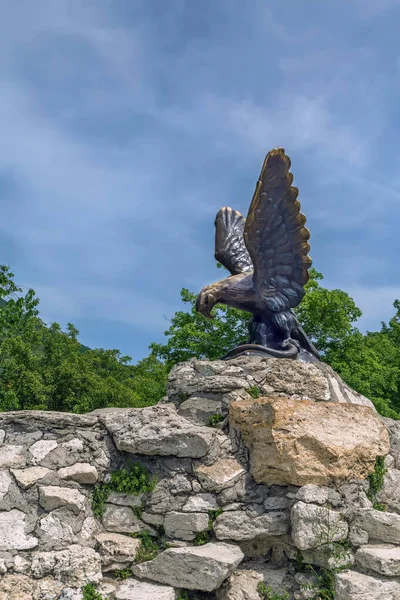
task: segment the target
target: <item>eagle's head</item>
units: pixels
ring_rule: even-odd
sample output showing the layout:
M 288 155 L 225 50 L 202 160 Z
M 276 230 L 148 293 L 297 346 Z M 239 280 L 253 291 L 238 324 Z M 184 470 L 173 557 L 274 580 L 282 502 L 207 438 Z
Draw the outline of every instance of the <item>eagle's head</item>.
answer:
M 210 312 L 215 305 L 221 301 L 221 291 L 222 293 L 220 282 L 218 282 L 204 287 L 199 294 L 196 301 L 196 310 L 204 316 L 208 318 L 215 318 L 215 316 Z

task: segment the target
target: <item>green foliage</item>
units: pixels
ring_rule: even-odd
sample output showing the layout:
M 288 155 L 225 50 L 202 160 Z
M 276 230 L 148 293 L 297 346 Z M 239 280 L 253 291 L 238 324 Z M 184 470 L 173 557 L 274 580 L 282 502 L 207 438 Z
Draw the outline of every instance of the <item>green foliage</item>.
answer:
M 260 396 L 261 391 L 259 387 L 257 386 L 251 386 L 247 391 L 250 396 L 255 399 L 259 398 Z
M 114 570 L 113 574 L 116 579 L 123 580 L 127 579 L 133 576 L 132 570 L 128 568 L 124 568 L 126 569 L 120 569 Z
M 210 533 L 208 529 L 201 532 L 197 533 L 193 541 L 194 545 L 199 546 L 203 545 L 209 542 L 210 540 Z
M 104 482 L 95 487 L 92 499 L 92 509 L 93 513 L 96 517 L 101 518 L 104 512 L 104 506 L 111 492 L 116 492 L 135 495 L 151 492 L 154 489 L 156 481 L 152 480 L 146 468 L 138 464 L 133 464 L 115 471 L 111 474 L 109 482 Z
M 82 413 L 109 406 L 137 407 L 155 404 L 165 393 L 167 367 L 152 354 L 135 365 L 129 364 L 130 357 L 121 355 L 118 350 L 90 349 L 83 347 L 78 340 L 79 331 L 70 323 L 64 332 L 56 322 L 48 326 L 40 319 L 38 310 L 39 300 L 32 289 L 25 294 L 14 282 L 14 276 L 8 267 L 0 265 L 0 411 L 19 410 L 52 410 Z
M 92 584 L 88 584 L 82 587 L 82 591 L 83 595 L 83 600 L 103 600 L 103 597 L 97 592 L 96 587 Z
M 271 587 L 267 586 L 262 582 L 259 582 L 257 586 L 257 591 L 259 595 L 262 600 L 289 600 L 290 596 L 289 596 L 288 592 L 284 591 L 281 593 L 274 591 Z
M 189 597 L 187 592 L 186 591 L 182 591 L 178 597 L 177 600 L 189 600 Z
M 136 563 L 146 562 L 152 560 L 162 551 L 168 548 L 169 546 L 167 542 L 161 538 L 154 538 L 150 536 L 147 532 L 142 532 L 136 537 L 140 537 L 141 542 L 140 546 L 136 555 Z
M 215 510 L 210 510 L 208 513 L 209 517 L 207 529 L 201 532 L 197 533 L 194 540 L 194 545 L 199 545 L 197 546 L 203 545 L 209 542 L 212 536 L 213 525 L 218 516 L 222 514 L 223 510 L 221 507 Z
M 208 425 L 212 427 L 214 427 L 219 423 L 223 421 L 224 421 L 224 416 L 218 413 L 215 413 L 210 416 L 208 420 Z
M 385 467 L 385 458 L 379 455 L 376 459 L 374 471 L 368 476 L 370 487 L 367 495 L 373 504 L 373 508 L 377 510 L 384 511 L 386 510 L 386 506 L 383 504 L 378 502 L 376 498 L 377 495 L 382 488 L 384 484 L 384 477 L 387 470 Z

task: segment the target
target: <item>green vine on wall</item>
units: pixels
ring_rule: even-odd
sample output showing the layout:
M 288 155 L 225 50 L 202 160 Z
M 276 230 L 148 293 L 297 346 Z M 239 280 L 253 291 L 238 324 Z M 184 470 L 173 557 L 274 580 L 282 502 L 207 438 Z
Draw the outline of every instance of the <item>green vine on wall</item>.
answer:
M 386 511 L 386 506 L 378 501 L 377 500 L 377 496 L 379 492 L 383 487 L 384 483 L 384 477 L 387 470 L 385 466 L 385 458 L 381 456 L 376 458 L 374 471 L 368 476 L 370 487 L 367 495 L 369 499 L 372 503 L 374 509 L 382 511 Z

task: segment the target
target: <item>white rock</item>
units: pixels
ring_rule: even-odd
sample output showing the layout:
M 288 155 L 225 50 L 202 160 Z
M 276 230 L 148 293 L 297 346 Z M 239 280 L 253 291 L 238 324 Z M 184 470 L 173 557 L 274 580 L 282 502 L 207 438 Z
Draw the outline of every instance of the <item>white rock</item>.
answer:
M 182 509 L 185 512 L 206 512 L 218 509 L 218 505 L 216 500 L 214 496 L 210 494 L 204 493 L 206 494 L 200 494 L 190 497 L 185 504 Z
M 180 539 L 188 541 L 194 540 L 197 533 L 207 530 L 209 518 L 207 513 L 202 512 L 198 513 L 192 512 L 188 513 L 170 512 L 165 515 L 164 522 L 165 533 L 168 537 Z
M 263 513 L 258 515 L 253 513 L 253 511 L 225 511 L 214 522 L 214 531 L 218 540 L 229 540 L 242 541 L 251 540 L 259 536 L 267 536 L 271 535 L 276 536 L 283 535 L 287 533 L 289 529 L 289 512 L 275 512 Z
M 100 555 L 91 548 L 84 547 L 79 545 L 71 545 L 68 549 L 56 552 L 37 552 L 33 554 L 31 567 L 33 576 L 39 579 L 51 574 L 57 579 L 72 587 L 81 587 L 89 583 L 97 583 L 102 579 Z
M 7 567 L 4 558 L 0 558 L 0 575 L 4 575 L 7 571 Z
M 14 568 L 15 572 L 19 573 L 23 573 L 27 571 L 30 567 L 30 561 L 23 557 L 23 556 L 18 555 L 14 557 Z
M 175 600 L 176 596 L 174 589 L 169 586 L 159 585 L 152 583 L 133 580 L 125 581 L 114 594 L 115 600 Z
M 24 467 L 26 462 L 24 451 L 24 447 L 20 445 L 5 445 L 0 447 L 0 468 L 5 467 Z
M 44 509 L 49 511 L 64 506 L 70 509 L 77 514 L 84 509 L 85 501 L 85 497 L 78 489 L 67 488 L 56 486 L 43 486 L 39 488 L 39 503 Z
M 380 579 L 354 571 L 346 571 L 336 575 L 336 589 L 335 600 L 398 600 L 400 597 L 400 584 L 398 581 L 384 580 Z
M 107 504 L 106 503 L 103 517 L 102 518 L 102 522 L 105 529 L 112 532 L 123 533 L 138 533 L 144 530 L 150 529 L 143 524 L 134 514 L 130 507 Z
M 312 549 L 324 544 L 342 540 L 348 537 L 348 524 L 343 519 L 339 512 L 311 504 L 307 504 L 302 502 L 297 502 L 293 507 L 291 513 L 292 537 L 296 547 L 302 550 Z
M 114 533 L 105 532 L 98 534 L 95 538 L 97 542 L 98 550 L 101 556 L 102 564 L 106 567 L 115 563 L 130 563 L 134 561 L 141 543 L 139 539 L 135 539 L 131 537 Z
M 400 576 L 400 547 L 389 545 L 369 545 L 359 548 L 356 554 L 356 561 L 358 565 L 364 569 L 368 569 L 374 571 L 379 574 L 387 576 L 392 576 L 396 577 Z
M 136 565 L 132 568 L 134 575 L 169 585 L 176 588 L 191 589 L 206 591 L 212 591 L 220 587 L 223 582 L 243 560 L 244 556 L 239 547 L 223 543 L 210 543 L 202 546 L 181 548 L 171 548 L 158 555 L 154 560 Z
M 91 517 L 87 517 L 84 521 L 79 535 L 83 540 L 87 540 L 91 538 L 95 533 L 99 533 L 100 531 L 100 526 L 98 522 L 95 518 Z
M 206 490 L 218 492 L 222 491 L 225 487 L 230 487 L 245 473 L 244 469 L 236 459 L 232 458 L 223 458 L 216 461 L 211 466 L 204 465 L 200 465 L 194 469 L 196 475 Z
M 0 500 L 2 500 L 7 493 L 12 482 L 12 479 L 11 479 L 6 471 L 0 471 Z
M 51 470 L 47 468 L 41 467 L 31 467 L 24 469 L 10 469 L 15 478 L 17 482 L 23 489 L 27 489 L 37 482 L 45 477 Z
M 199 458 L 205 456 L 212 447 L 217 436 L 217 431 L 204 427 L 196 426 L 177 414 L 173 404 L 160 404 L 149 408 L 127 410 L 123 412 L 112 412 L 99 415 L 99 419 L 111 433 L 118 449 L 135 454 L 171 456 Z
M 400 511 L 400 497 L 399 493 L 400 487 L 400 471 L 397 469 L 390 469 L 385 473 L 383 487 L 379 492 L 377 496 L 378 501 L 388 506 L 392 510 L 396 511 Z
M 235 570 L 232 574 L 216 593 L 216 600 L 261 600 L 260 594 L 257 590 L 258 583 L 262 582 L 273 591 L 277 593 L 277 597 L 282 598 L 281 594 L 286 588 L 285 581 L 288 572 L 286 568 L 280 569 L 274 568 L 263 562 L 252 562 L 242 566 Z
M 308 503 L 312 503 L 322 505 L 328 501 L 329 493 L 328 489 L 324 487 L 319 487 L 312 484 L 308 484 L 300 488 L 296 495 L 296 499 Z
M 393 513 L 384 512 L 373 509 L 359 509 L 354 524 L 356 527 L 367 532 L 369 539 L 379 541 L 391 543 L 400 543 L 400 516 Z
M 22 512 L 16 509 L 5 512 L 0 512 L 0 547 L 3 551 L 10 550 L 26 550 L 34 548 L 38 545 L 38 540 L 37 538 L 26 533 L 26 515 Z
M 39 440 L 32 445 L 29 449 L 29 451 L 33 458 L 38 462 L 42 460 L 53 450 L 59 445 L 55 440 Z
M 58 470 L 58 473 L 61 479 L 69 480 L 73 480 L 79 483 L 86 484 L 93 484 L 97 482 L 98 478 L 98 473 L 96 468 L 91 465 L 87 463 L 76 463 L 69 467 L 65 467 Z
M 38 534 L 43 542 L 51 543 L 53 545 L 60 544 L 64 545 L 73 544 L 76 540 L 72 527 L 66 523 L 59 520 L 54 514 L 50 513 L 42 518 L 39 522 L 38 529 Z
M 84 447 L 82 440 L 78 438 L 74 438 L 66 442 L 62 443 L 61 446 L 67 451 L 72 453 L 73 452 L 82 452 Z
M 5 430 L 1 429 L 0 430 L 0 445 L 4 443 L 6 433 Z

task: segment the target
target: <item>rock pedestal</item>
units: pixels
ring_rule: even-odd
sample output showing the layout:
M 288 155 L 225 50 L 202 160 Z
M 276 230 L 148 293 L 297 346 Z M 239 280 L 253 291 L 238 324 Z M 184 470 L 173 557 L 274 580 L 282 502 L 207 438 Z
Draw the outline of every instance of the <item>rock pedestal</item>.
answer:
M 400 480 L 400 423 L 379 417 L 368 400 L 352 390 L 326 365 L 260 357 L 242 357 L 229 361 L 190 361 L 172 369 L 167 396 L 157 406 L 141 409 L 109 409 L 85 415 L 38 412 L 0 413 L 0 600 L 82 600 L 84 586 L 91 583 L 106 600 L 174 600 L 195 595 L 203 600 L 259 600 L 258 584 L 294 600 L 317 597 L 317 581 L 310 568 L 335 571 L 336 600 L 400 600 L 400 503 L 397 484 Z M 112 473 L 127 464 L 140 466 L 135 486 L 103 495 Z M 371 495 L 368 478 L 378 457 L 386 456 L 382 489 Z M 117 579 L 114 573 L 128 575 L 126 580 Z

